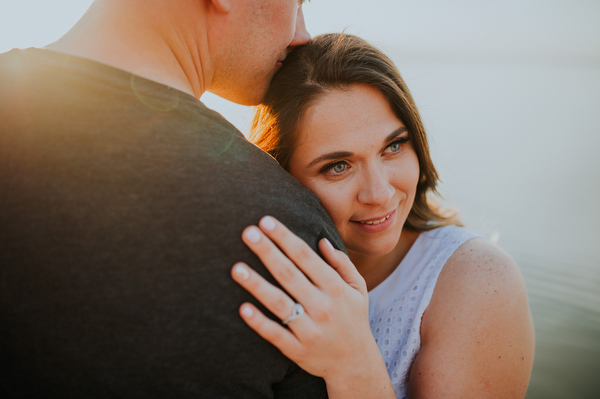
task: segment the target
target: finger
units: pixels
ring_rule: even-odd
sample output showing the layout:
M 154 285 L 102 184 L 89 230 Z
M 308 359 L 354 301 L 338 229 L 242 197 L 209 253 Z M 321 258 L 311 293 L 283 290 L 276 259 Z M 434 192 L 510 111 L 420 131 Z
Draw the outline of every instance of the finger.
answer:
M 327 238 L 322 238 L 319 243 L 319 248 L 324 257 L 327 262 L 340 276 L 347 284 L 356 289 L 364 295 L 368 295 L 368 293 L 365 281 L 347 255 L 341 251 L 336 250 Z
M 259 221 L 259 226 L 266 235 L 277 244 L 302 272 L 308 276 L 313 283 L 320 288 L 328 287 L 332 282 L 339 281 L 339 276 L 307 243 L 292 232 L 283 224 L 273 217 L 269 216 L 265 216 Z
M 278 323 L 267 317 L 254 306 L 248 302 L 240 306 L 240 315 L 247 325 L 260 335 L 263 338 L 279 349 L 284 355 L 292 360 L 297 358 L 302 349 L 302 345 L 293 333 Z
M 251 294 L 279 319 L 284 320 L 290 315 L 295 302 L 284 292 L 279 288 L 273 285 L 245 264 L 240 262 L 235 265 L 232 269 L 232 274 L 233 279 Z
M 242 238 L 246 244 L 260 259 L 273 276 L 288 293 L 305 306 L 307 310 L 319 305 L 322 298 L 323 294 L 285 254 L 259 229 L 255 226 L 250 226 L 243 231 Z M 324 263 L 320 258 L 319 260 Z

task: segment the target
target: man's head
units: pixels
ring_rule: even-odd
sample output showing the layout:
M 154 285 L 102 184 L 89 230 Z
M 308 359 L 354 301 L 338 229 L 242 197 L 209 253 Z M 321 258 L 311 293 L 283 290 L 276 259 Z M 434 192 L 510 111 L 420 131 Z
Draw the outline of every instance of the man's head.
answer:
M 273 76 L 291 48 L 308 42 L 311 38 L 305 28 L 302 7 L 303 0 L 210 0 L 208 24 L 208 41 L 213 73 L 211 82 L 205 89 L 234 102 L 246 105 L 255 105 L 261 101 Z

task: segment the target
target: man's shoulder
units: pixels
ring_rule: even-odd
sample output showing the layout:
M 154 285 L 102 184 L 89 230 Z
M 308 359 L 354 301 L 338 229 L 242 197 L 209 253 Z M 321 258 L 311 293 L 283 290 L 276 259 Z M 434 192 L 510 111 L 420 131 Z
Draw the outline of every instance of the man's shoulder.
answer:
M 9 88 L 14 85 L 16 79 L 21 75 L 22 75 L 25 61 L 23 57 L 27 54 L 27 50 L 14 49 L 0 54 L 0 99 L 5 95 L 6 95 Z
M 24 49 L 15 48 L 9 51 L 0 54 L 0 72 L 4 75 L 27 75 L 32 73 L 43 74 L 55 65 L 65 67 L 67 67 L 70 62 L 68 58 L 76 58 L 52 51 L 32 47 Z M 10 83 L 10 81 L 4 81 L 4 83 Z
M 15 48 L 0 54 L 0 70 L 14 69 L 20 65 L 14 63 L 23 59 L 23 57 L 27 55 L 37 49 L 21 49 Z
M 195 148 L 202 153 L 194 160 L 200 164 L 203 172 L 198 175 L 201 180 L 202 191 L 205 195 L 204 200 L 211 202 L 217 197 L 223 207 L 213 212 L 226 212 L 236 220 L 247 220 L 254 224 L 264 215 L 273 215 L 316 248 L 316 239 L 326 235 L 338 249 L 344 248 L 335 228 L 328 215 L 321 205 L 318 197 L 303 186 L 279 165 L 274 158 L 251 143 L 232 125 L 216 112 L 206 109 L 198 120 L 202 125 L 197 131 L 196 140 L 202 143 Z
M 205 183 L 204 188 L 208 194 L 213 190 L 220 195 L 225 195 L 224 202 L 239 202 L 244 204 L 245 212 L 265 212 L 269 211 L 278 212 L 284 211 L 289 214 L 297 212 L 306 216 L 309 212 L 313 217 L 318 214 L 320 219 L 326 217 L 317 196 L 304 187 L 280 166 L 274 158 L 251 143 L 232 125 L 219 115 L 207 109 L 197 120 L 196 136 L 194 140 L 197 153 L 195 160 L 202 168 L 200 176 Z

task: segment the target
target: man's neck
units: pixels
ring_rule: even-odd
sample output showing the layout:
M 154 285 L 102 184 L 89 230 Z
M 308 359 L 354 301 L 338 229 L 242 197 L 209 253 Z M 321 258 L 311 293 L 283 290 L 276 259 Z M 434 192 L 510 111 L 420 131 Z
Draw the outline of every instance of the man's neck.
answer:
M 67 34 L 57 41 L 45 47 L 46 49 L 89 59 L 121 69 L 174 88 L 199 98 L 207 86 L 208 77 L 202 67 L 207 55 L 202 53 L 206 36 L 196 35 L 175 22 L 178 18 L 171 18 L 157 9 L 149 9 L 150 4 L 145 7 L 137 1 L 97 0 L 80 20 Z M 197 26 L 201 28 L 201 19 Z

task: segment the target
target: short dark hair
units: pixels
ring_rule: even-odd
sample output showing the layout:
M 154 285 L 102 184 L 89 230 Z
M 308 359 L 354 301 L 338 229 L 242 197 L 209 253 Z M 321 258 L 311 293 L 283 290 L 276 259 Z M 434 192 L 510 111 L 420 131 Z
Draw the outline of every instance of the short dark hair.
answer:
M 273 156 L 284 169 L 289 170 L 289 162 L 298 141 L 298 131 L 308 108 L 313 104 L 316 99 L 333 90 L 344 90 L 354 85 L 366 85 L 377 89 L 387 100 L 395 114 L 407 127 L 413 147 L 419 160 L 420 174 L 414 203 L 405 224 L 407 228 L 418 231 L 424 231 L 449 224 L 459 224 L 456 214 L 443 213 L 427 199 L 433 195 L 437 195 L 436 186 L 438 182 L 438 175 L 430 156 L 425 130 L 414 101 L 398 70 L 390 59 L 378 49 L 364 40 L 352 35 L 344 34 L 324 34 L 314 38 L 312 42 L 297 48 L 289 54 L 282 67 L 275 76 L 262 104 L 257 107 L 251 128 L 249 139 L 259 147 Z

